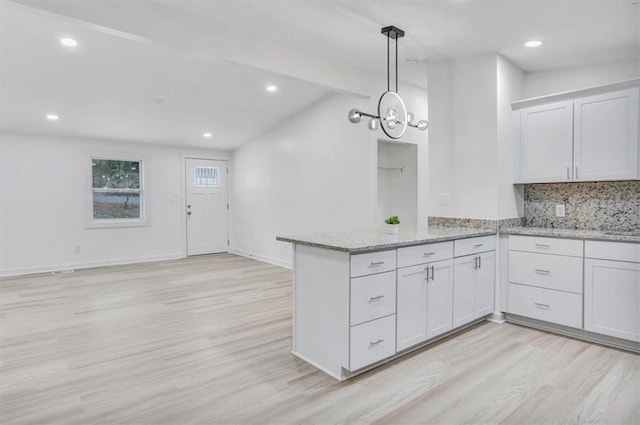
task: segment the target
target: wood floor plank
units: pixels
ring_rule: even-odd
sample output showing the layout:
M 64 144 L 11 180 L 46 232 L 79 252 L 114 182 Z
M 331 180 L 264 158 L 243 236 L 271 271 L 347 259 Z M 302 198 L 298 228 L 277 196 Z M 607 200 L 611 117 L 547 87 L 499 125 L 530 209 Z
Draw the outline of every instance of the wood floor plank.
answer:
M 44 274 L 0 280 L 0 424 L 5 425 L 22 424 L 284 424 L 408 423 L 541 424 L 582 423 L 636 424 L 640 422 L 640 356 L 514 325 L 487 322 L 341 384 L 291 354 L 292 271 L 235 255 L 223 254 L 152 263 L 90 269 L 67 274 Z

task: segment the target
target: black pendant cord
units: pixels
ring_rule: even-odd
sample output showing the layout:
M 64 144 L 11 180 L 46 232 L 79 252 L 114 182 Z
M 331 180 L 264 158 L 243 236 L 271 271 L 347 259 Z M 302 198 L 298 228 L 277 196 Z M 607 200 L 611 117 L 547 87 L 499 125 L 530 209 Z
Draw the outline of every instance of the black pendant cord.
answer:
M 398 39 L 396 36 L 395 43 L 395 81 L 396 79 L 395 90 L 397 94 L 398 92 Z
M 389 52 L 390 46 L 389 37 L 387 37 L 387 91 L 390 91 L 390 57 L 389 59 L 390 50 Z

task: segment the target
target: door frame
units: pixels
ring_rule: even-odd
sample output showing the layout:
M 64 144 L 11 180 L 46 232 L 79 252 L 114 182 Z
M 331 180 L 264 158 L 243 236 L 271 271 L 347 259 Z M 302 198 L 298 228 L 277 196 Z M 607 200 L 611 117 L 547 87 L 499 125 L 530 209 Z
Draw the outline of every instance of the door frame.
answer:
M 186 163 L 187 159 L 202 160 L 207 160 L 222 161 L 226 163 L 227 173 L 227 181 L 226 190 L 227 202 L 229 206 L 227 210 L 227 227 L 226 231 L 228 241 L 230 236 L 230 227 L 229 218 L 230 204 L 229 199 L 230 177 L 230 158 L 223 156 L 186 155 L 180 155 L 181 183 L 181 198 L 180 202 L 181 208 L 182 252 L 184 258 L 188 257 L 188 237 L 186 213 L 187 197 L 187 184 L 188 182 L 186 174 L 187 170 Z M 231 248 L 229 243 L 227 253 L 231 252 Z

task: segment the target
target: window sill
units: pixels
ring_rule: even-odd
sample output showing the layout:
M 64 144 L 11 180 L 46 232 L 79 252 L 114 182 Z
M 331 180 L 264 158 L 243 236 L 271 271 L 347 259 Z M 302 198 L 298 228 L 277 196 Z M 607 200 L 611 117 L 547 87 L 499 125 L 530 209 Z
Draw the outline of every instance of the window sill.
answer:
M 99 221 L 92 221 L 88 223 L 85 227 L 87 229 L 101 229 L 120 228 L 124 228 L 147 227 L 151 225 L 145 220 L 101 220 Z

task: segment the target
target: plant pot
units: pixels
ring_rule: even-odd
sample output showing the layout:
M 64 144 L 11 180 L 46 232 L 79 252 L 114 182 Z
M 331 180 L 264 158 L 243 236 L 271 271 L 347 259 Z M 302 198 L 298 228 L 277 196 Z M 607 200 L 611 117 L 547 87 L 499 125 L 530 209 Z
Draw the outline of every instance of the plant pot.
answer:
M 399 225 L 397 224 L 389 224 L 385 223 L 384 226 L 385 234 L 394 235 L 398 235 L 399 233 Z

